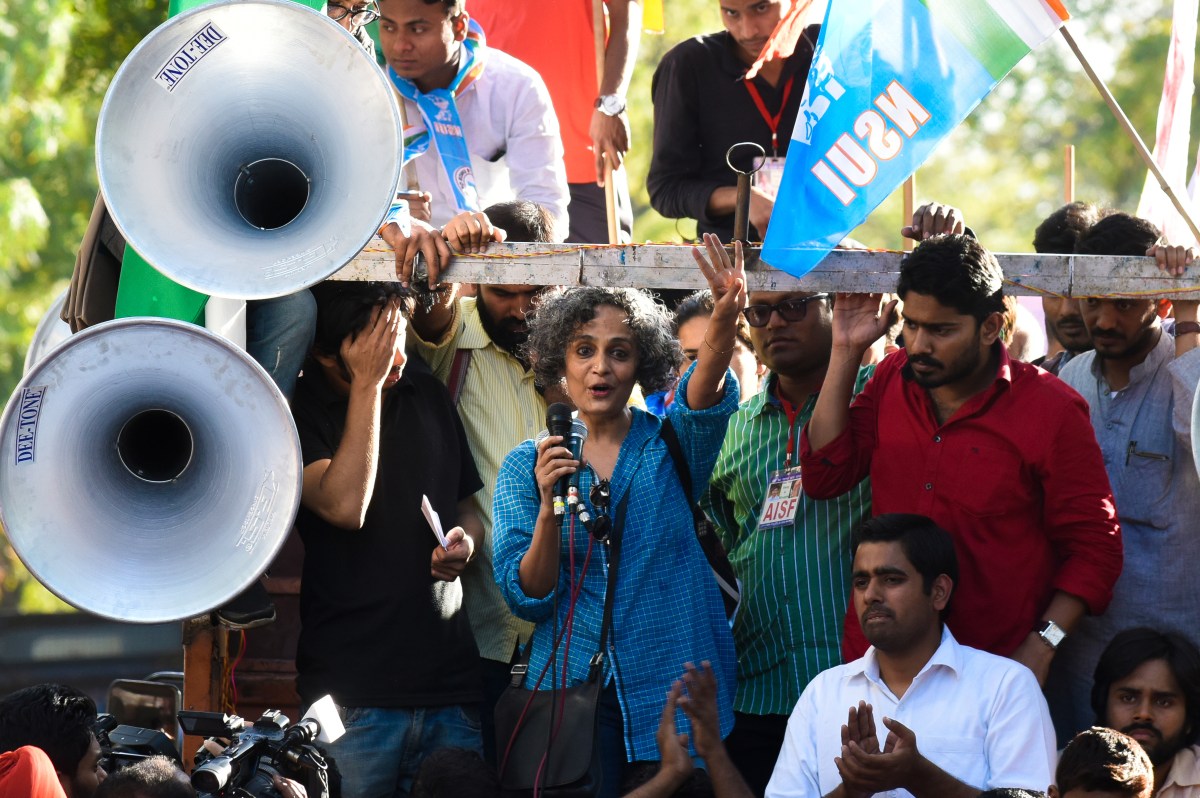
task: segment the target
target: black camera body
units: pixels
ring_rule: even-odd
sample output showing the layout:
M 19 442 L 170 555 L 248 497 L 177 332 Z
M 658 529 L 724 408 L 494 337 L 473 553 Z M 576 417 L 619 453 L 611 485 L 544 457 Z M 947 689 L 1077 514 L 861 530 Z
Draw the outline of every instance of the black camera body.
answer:
M 93 725 L 93 730 L 101 750 L 100 764 L 106 772 L 111 773 L 155 755 L 165 756 L 181 766 L 179 754 L 170 737 L 160 730 L 118 724 L 113 715 L 103 713 L 98 715 Z
M 314 741 L 321 730 L 315 721 L 306 720 L 294 725 L 279 710 L 269 710 L 248 727 L 244 719 L 235 715 L 192 711 L 181 711 L 177 715 L 186 734 L 229 739 L 231 743 L 219 754 L 213 754 L 204 746 L 197 752 L 191 782 L 202 798 L 281 798 L 272 781 L 274 774 L 293 779 L 303 784 L 311 798 L 328 798 L 328 764 Z

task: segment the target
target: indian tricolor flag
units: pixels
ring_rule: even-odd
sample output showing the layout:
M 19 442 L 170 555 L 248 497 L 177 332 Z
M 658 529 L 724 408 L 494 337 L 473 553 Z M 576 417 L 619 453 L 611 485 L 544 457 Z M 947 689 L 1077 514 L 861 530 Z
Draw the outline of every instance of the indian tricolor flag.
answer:
M 761 257 L 768 263 L 798 276 L 808 272 L 925 161 L 933 150 L 1026 54 L 1050 37 L 1069 16 L 1060 0 L 830 0 L 788 151 L 785 170 Z

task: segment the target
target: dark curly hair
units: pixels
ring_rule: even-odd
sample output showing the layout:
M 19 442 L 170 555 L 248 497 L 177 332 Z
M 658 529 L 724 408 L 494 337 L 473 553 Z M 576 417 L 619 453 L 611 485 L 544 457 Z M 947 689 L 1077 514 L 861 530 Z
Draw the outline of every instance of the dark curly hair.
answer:
M 937 235 L 922 242 L 902 260 L 896 294 L 903 300 L 910 291 L 932 297 L 943 306 L 954 308 L 960 314 L 973 316 L 980 323 L 993 313 L 1005 313 L 1002 293 L 1003 273 L 995 257 L 972 237 L 965 235 Z
M 1077 201 L 1063 205 L 1052 213 L 1037 227 L 1032 241 L 1035 252 L 1046 254 L 1073 254 L 1078 237 L 1093 225 L 1104 215 L 1105 211 L 1092 204 Z
M 48 755 L 56 770 L 74 776 L 94 737 L 92 727 L 96 719 L 97 709 L 92 699 L 81 691 L 69 686 L 54 684 L 39 684 L 16 691 L 0 699 L 0 753 L 12 751 L 22 746 L 31 745 L 42 749 Z
M 1075 250 L 1076 254 L 1141 256 L 1160 240 L 1161 232 L 1152 222 L 1123 212 L 1115 212 L 1106 216 L 1081 233 L 1077 240 Z
M 539 297 L 534 316 L 529 322 L 529 336 L 526 346 L 538 383 L 545 387 L 561 382 L 565 371 L 567 347 L 581 326 L 593 320 L 599 306 L 612 306 L 628 315 L 628 325 L 633 335 L 638 359 L 636 379 L 644 392 L 653 393 L 666 389 L 674 383 L 678 366 L 682 359 L 682 351 L 672 332 L 672 319 L 666 308 L 641 289 L 586 286 L 554 289 Z

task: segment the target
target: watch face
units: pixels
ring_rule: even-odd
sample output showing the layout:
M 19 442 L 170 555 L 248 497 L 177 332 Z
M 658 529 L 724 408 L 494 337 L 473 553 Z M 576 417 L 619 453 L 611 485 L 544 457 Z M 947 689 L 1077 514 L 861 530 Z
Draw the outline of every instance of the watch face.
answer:
M 1050 623 L 1040 633 L 1044 640 L 1052 646 L 1057 647 L 1065 638 L 1065 632 L 1055 624 Z
M 607 115 L 614 116 L 620 114 L 625 108 L 625 103 L 624 99 L 617 95 L 607 95 L 601 98 L 600 107 L 603 113 Z

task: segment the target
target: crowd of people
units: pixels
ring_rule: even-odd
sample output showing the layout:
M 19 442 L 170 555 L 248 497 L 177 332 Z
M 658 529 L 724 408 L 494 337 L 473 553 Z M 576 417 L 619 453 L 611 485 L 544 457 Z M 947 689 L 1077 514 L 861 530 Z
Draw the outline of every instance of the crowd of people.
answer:
M 998 263 L 956 208 L 927 204 L 902 232 L 920 243 L 904 260 L 893 295 L 748 290 L 740 242 L 730 248 L 735 177 L 723 165 L 728 143 L 756 140 L 771 154 L 750 197 L 751 236 L 765 232 L 819 29 L 805 29 L 794 50 L 743 79 L 791 3 L 786 0 L 720 0 L 724 31 L 679 43 L 657 67 L 650 200 L 663 214 L 696 219 L 703 237 L 693 256 L 709 288 L 668 307 L 643 288 L 443 284 L 439 276 L 455 254 L 481 252 L 493 241 L 606 241 L 602 183 L 612 180 L 626 209 L 622 160 L 630 145 L 625 100 L 641 22 L 637 1 L 606 0 L 610 27 L 600 75 L 592 56 L 590 3 L 575 0 L 442 0 L 330 1 L 328 14 L 369 47 L 362 25 L 378 17 L 383 55 L 421 152 L 380 233 L 396 253 L 396 283 L 325 282 L 286 300 L 289 354 L 269 353 L 295 418 L 305 466 L 298 529 L 304 545 L 297 689 L 304 706 L 332 694 L 347 732 L 328 747 L 345 797 L 497 794 L 516 738 L 496 709 L 514 689 L 557 692 L 595 684 L 595 795 L 839 796 L 1200 796 L 1200 629 L 1186 574 L 1200 553 L 1200 537 L 1187 531 L 1200 510 L 1200 481 L 1192 460 L 1190 413 L 1200 374 L 1200 321 L 1195 300 L 1047 297 L 1043 304 L 1052 353 L 1039 363 L 1021 360 L 1017 318 Z M 54 782 L 66 798 L 175 795 L 144 784 L 177 782 L 160 763 L 105 782 L 85 717 L 96 709 L 75 695 L 20 713 L 0 701 L 0 777 Z M 1164 241 L 1150 222 L 1075 202 L 1051 214 L 1032 237 L 1037 252 L 1152 256 L 1169 276 L 1185 275 L 1196 252 Z M 547 411 L 565 403 L 571 432 L 551 431 Z M 39 712 L 72 716 L 47 736 Z M 413 286 L 418 253 L 426 263 L 428 286 Z

